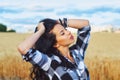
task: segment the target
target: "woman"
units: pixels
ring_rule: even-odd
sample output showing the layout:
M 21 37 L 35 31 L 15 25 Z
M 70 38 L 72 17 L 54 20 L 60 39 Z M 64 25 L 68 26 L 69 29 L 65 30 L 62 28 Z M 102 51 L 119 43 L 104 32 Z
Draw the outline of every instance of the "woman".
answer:
M 59 19 L 60 20 L 55 20 L 47 18 L 39 22 L 38 26 L 36 28 L 35 33 L 30 36 L 30 37 L 26 39 L 21 43 L 19 44 L 18 49 L 18 50 L 22 55 L 25 60 L 28 61 L 33 64 L 33 69 L 31 73 L 31 76 L 33 80 L 90 80 L 89 75 L 89 73 L 84 63 L 84 59 L 85 53 L 88 43 L 90 35 L 90 29 L 89 22 L 88 20 L 78 19 L 68 19 L 64 18 L 63 20 Z M 71 46 L 71 44 L 73 44 L 75 40 L 74 36 L 71 33 L 71 32 L 66 29 L 67 26 L 78 29 L 77 36 L 77 40 L 75 44 Z

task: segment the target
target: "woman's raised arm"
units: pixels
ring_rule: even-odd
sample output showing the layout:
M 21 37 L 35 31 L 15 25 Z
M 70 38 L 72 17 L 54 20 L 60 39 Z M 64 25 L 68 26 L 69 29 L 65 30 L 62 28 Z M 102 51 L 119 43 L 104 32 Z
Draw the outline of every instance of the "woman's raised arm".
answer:
M 82 28 L 89 25 L 89 21 L 84 19 L 69 19 L 67 20 L 67 24 L 69 27 L 76 28 L 77 29 Z
M 59 23 L 61 24 L 65 27 L 70 27 L 78 29 L 82 28 L 89 25 L 89 21 L 84 19 L 71 19 L 63 18 L 63 20 L 59 19 L 58 22 Z
M 30 36 L 30 37 L 27 38 L 22 42 L 18 45 L 18 50 L 20 53 L 24 55 L 25 54 L 26 54 L 29 49 L 33 47 L 36 42 L 39 38 L 44 32 L 45 30 L 45 28 L 42 21 L 40 24 L 39 22 L 37 29 L 38 27 L 38 31 Z

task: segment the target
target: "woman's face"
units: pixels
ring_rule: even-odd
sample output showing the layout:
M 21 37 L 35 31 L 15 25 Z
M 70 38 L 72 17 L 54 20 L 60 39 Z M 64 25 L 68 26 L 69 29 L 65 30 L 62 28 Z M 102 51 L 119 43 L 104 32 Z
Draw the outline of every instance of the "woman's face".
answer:
M 74 37 L 71 33 L 71 32 L 66 29 L 61 25 L 60 24 L 56 24 L 52 30 L 52 33 L 56 35 L 56 39 L 57 43 L 55 44 L 58 44 L 60 46 L 68 46 L 74 42 L 75 40 L 74 41 Z

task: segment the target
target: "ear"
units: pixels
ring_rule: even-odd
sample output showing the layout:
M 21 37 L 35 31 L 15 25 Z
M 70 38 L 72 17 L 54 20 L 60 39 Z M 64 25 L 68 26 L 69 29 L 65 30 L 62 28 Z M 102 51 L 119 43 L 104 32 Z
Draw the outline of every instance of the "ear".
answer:
M 60 47 L 61 46 L 57 43 L 53 46 L 56 48 Z

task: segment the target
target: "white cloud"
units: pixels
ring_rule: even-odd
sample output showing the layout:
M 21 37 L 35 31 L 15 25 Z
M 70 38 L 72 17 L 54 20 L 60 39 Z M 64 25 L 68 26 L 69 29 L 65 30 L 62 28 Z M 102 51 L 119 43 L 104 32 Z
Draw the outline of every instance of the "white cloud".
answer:
M 120 11 L 120 1 L 118 0 L 112 0 L 114 1 L 106 0 L 100 0 L 102 1 L 94 0 L 89 0 L 91 1 L 85 0 L 74 0 L 76 1 L 69 0 L 71 1 L 65 0 L 18 0 L 0 0 L 0 9 L 6 9 L 6 11 L 0 11 L 0 22 L 1 22 L 8 25 L 6 26 L 13 26 L 11 27 L 16 28 L 22 26 L 24 30 L 25 29 L 31 28 L 31 30 L 41 18 L 46 18 L 46 17 L 58 19 L 59 18 L 67 17 L 68 18 L 80 18 L 89 19 L 91 23 L 99 25 L 101 24 L 105 24 L 110 23 L 115 24 L 115 20 L 116 21 L 119 20 L 120 14 L 119 9 Z M 99 8 L 103 8 L 101 7 L 106 7 L 113 10 L 103 12 L 105 11 L 98 11 L 95 9 Z M 118 8 L 118 12 L 115 12 L 114 9 Z M 9 10 L 10 9 L 15 13 L 9 12 L 8 12 Z M 70 11 L 76 11 L 74 10 L 79 10 L 73 13 Z M 57 13 L 62 13 L 60 15 Z M 12 20 L 16 20 L 17 21 L 12 21 Z M 31 26 L 32 27 L 27 27 L 27 26 Z M 63 12 L 65 13 L 63 14 L 62 14 Z M 118 22 L 116 23 L 117 25 L 118 23 Z M 23 20 L 23 25 L 22 23 Z M 27 22 L 26 24 L 24 23 Z M 32 22 L 33 20 L 33 24 Z
M 5 1 L 2 0 L 0 4 L 0 6 L 12 6 L 10 7 L 14 6 L 12 7 L 17 6 L 19 9 L 19 7 L 29 9 L 34 9 L 36 7 L 40 7 L 41 6 L 45 7 L 49 8 L 47 7 L 52 8 L 59 8 L 57 9 L 71 7 L 72 8 L 87 9 L 94 8 L 100 6 L 111 6 L 109 7 L 113 6 L 116 7 L 120 7 L 120 1 L 118 0 L 108 1 L 110 0 L 100 0 L 102 1 L 94 0 L 89 0 L 91 1 L 85 0 L 74 0 L 76 1 L 69 0 L 71 1 L 63 0 L 50 0 L 52 1 L 48 0 L 43 0 L 45 1 L 41 0 L 19 0 L 21 1 L 16 0 L 12 0 L 12 4 L 10 0 L 3 0 Z
M 119 19 L 120 15 L 120 14 L 116 13 L 106 12 L 105 13 L 103 12 L 101 13 L 96 13 L 94 14 L 89 18 L 92 23 L 97 25 L 110 24 L 114 24 L 114 22 L 111 22 L 115 19 Z

